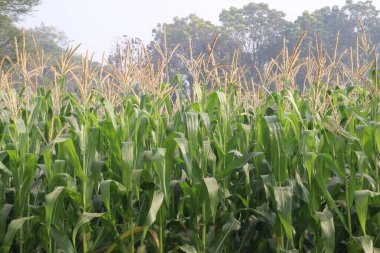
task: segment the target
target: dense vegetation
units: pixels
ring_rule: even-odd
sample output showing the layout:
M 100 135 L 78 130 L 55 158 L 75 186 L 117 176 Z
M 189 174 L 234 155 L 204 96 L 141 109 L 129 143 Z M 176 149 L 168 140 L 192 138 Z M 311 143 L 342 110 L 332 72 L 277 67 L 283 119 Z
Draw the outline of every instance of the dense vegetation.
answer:
M 318 50 L 316 40 L 322 41 L 329 54 L 333 56 L 335 48 L 343 64 L 350 65 L 351 61 L 351 48 L 355 48 L 357 44 L 356 38 L 365 30 L 374 47 L 378 50 L 380 45 L 380 12 L 371 0 L 359 1 L 346 0 L 345 4 L 341 6 L 327 6 L 312 12 L 305 12 L 292 22 L 287 19 L 282 11 L 275 10 L 266 4 L 258 3 L 250 3 L 240 8 L 233 7 L 221 11 L 219 16 L 220 24 L 215 24 L 192 14 L 186 17 L 175 17 L 172 22 L 158 24 L 152 31 L 152 40 L 145 49 L 151 54 L 151 60 L 158 65 L 163 55 L 170 59 L 168 72 L 172 75 L 179 73 L 186 75 L 192 83 L 194 65 L 189 65 L 189 60 L 198 60 L 209 53 L 213 48 L 215 61 L 221 64 L 229 64 L 234 60 L 238 66 L 250 66 L 245 71 L 245 77 L 249 82 L 252 78 L 257 83 L 267 63 L 277 59 L 284 43 L 291 48 L 296 45 L 300 36 L 306 31 L 304 41 L 301 45 L 300 58 L 309 57 L 309 48 L 314 52 Z M 34 51 L 35 44 L 32 35 L 40 48 L 44 49 L 45 53 L 50 53 L 52 58 L 57 59 L 68 45 L 69 41 L 65 34 L 50 26 L 44 25 L 23 31 L 17 25 L 19 21 L 27 17 L 42 2 L 38 0 L 9 0 L 0 2 L 0 61 L 5 56 L 15 60 L 15 36 L 20 44 L 16 46 L 21 47 L 23 32 L 27 38 L 25 46 L 30 52 Z M 141 40 L 125 34 L 122 39 L 117 41 L 107 60 L 109 65 L 113 65 L 117 63 L 120 57 L 124 57 L 124 48 L 133 46 L 136 54 L 140 53 Z M 299 74 L 298 85 L 302 88 L 305 72 Z M 157 47 L 168 49 L 159 53 Z
M 17 23 L 21 20 L 42 2 L 39 0 L 0 0 L 0 61 L 7 59 L 15 60 L 16 56 L 15 54 L 17 45 L 16 45 L 15 40 L 21 42 L 23 37 L 27 37 L 25 47 L 32 49 L 36 47 L 36 40 L 40 48 L 42 48 L 54 58 L 55 58 L 65 51 L 64 48 L 69 45 L 68 39 L 64 33 L 56 29 L 55 27 L 42 24 L 40 26 L 24 30 L 18 27 Z M 20 42 L 18 46 L 22 46 Z
M 234 62 L 228 65 L 218 65 L 212 52 L 199 60 L 188 59 L 189 66 L 193 66 L 193 83 L 184 82 L 180 75 L 170 81 L 167 55 L 162 54 L 161 64 L 153 65 L 148 54 L 137 54 L 130 47 L 117 64 L 110 67 L 93 65 L 87 54 L 80 63 L 73 61 L 74 49 L 69 49 L 56 61 L 51 62 L 41 49 L 30 55 L 25 47 L 19 48 L 14 62 L 0 73 L 0 252 L 287 252 L 373 252 L 380 247 L 380 201 L 379 166 L 380 140 L 379 78 L 377 68 L 377 54 L 371 52 L 365 32 L 359 39 L 362 43 L 352 50 L 352 65 L 345 65 L 337 53 L 330 57 L 322 46 L 306 60 L 299 59 L 301 44 L 289 51 L 285 44 L 277 61 L 267 65 L 262 74 L 260 83 L 246 84 L 243 70 Z M 299 70 L 307 71 L 308 89 L 298 90 L 295 76 Z
M 299 37 L 306 31 L 305 41 L 301 46 L 301 58 L 309 57 L 308 51 L 311 46 L 312 52 L 317 50 L 315 40 L 321 40 L 331 56 L 336 46 L 338 36 L 339 38 L 337 51 L 339 55 L 344 52 L 346 53 L 341 60 L 349 66 L 350 60 L 349 48 L 356 48 L 356 38 L 365 30 L 376 48 L 380 47 L 380 20 L 379 11 L 371 0 L 361 1 L 346 0 L 344 6 L 327 6 L 310 13 L 306 11 L 293 22 L 291 22 L 285 18 L 285 13 L 272 8 L 266 4 L 260 3 L 250 3 L 240 8 L 233 7 L 221 11 L 219 18 L 220 24 L 214 24 L 193 14 L 186 17 L 175 17 L 172 22 L 158 24 L 153 31 L 153 40 L 148 48 L 154 51 L 156 44 L 168 48 L 168 54 L 175 53 L 186 56 L 186 60 L 192 58 L 196 59 L 203 54 L 208 54 L 214 38 L 217 38 L 214 48 L 217 61 L 225 64 L 231 62 L 237 50 L 240 57 L 236 60 L 238 65 L 252 67 L 246 71 L 247 80 L 253 78 L 256 82 L 259 78 L 257 70 L 252 66 L 256 66 L 261 73 L 265 65 L 273 59 L 277 59 L 278 53 L 282 48 L 284 41 L 288 47 L 292 47 L 296 45 Z M 170 63 L 170 69 L 172 73 L 178 72 L 191 75 L 191 69 L 182 58 L 174 57 Z M 127 42 L 122 40 L 118 42 L 118 46 L 123 47 L 131 41 L 127 38 Z M 120 52 L 116 50 L 109 58 L 111 62 Z M 161 55 L 157 54 L 152 60 L 159 60 Z M 362 19 L 362 25 L 358 20 Z M 139 41 L 134 39 L 135 43 Z
M 170 49 L 170 27 L 155 34 L 166 39 L 146 48 L 138 43 L 127 43 L 108 63 L 94 64 L 88 53 L 78 62 L 73 47 L 63 52 L 56 44 L 57 33 L 42 25 L 40 35 L 41 49 L 35 46 L 28 34 L 11 49 L 16 51 L 0 63 L 0 252 L 225 252 L 380 252 L 380 182 L 379 178 L 380 132 L 380 86 L 376 34 L 364 32 L 368 19 L 363 19 L 355 32 L 345 31 L 347 36 L 355 35 L 355 45 L 347 50 L 340 50 L 339 37 L 327 38 L 325 44 L 312 40 L 304 32 L 293 48 L 284 40 L 277 47 L 276 57 L 262 66 L 243 66 L 241 60 L 248 56 L 231 46 L 231 52 L 217 47 L 219 42 L 228 46 L 238 42 L 227 38 L 200 46 L 189 39 L 189 52 L 180 47 L 177 52 Z M 251 4 L 241 10 L 233 9 L 222 13 L 226 20 L 259 7 L 265 10 L 266 6 Z M 356 5 L 348 1 L 349 10 L 334 9 L 336 13 L 347 14 L 356 19 L 353 7 L 371 6 L 370 1 Z M 4 3 L 25 3 L 18 13 L 27 11 L 39 1 L 5 1 Z M 186 68 L 187 77 L 174 74 L 178 66 Z M 251 56 L 268 47 L 260 43 Z M 1 12 L 5 7 L 0 4 L 0 14 L 12 18 L 10 12 Z M 258 77 L 251 80 L 249 74 L 255 69 Z M 61 52 L 52 57 L 44 51 Z M 223 59 L 222 54 L 230 54 L 228 63 Z M 378 20 L 378 11 L 369 13 Z M 191 15 L 192 21 L 204 22 Z M 205 32 L 204 38 L 212 36 Z

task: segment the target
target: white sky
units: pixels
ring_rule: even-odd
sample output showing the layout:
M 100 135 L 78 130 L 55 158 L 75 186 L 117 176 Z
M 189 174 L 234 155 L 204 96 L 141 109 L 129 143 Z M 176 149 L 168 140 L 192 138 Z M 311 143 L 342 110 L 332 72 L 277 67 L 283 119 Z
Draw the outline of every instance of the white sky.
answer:
M 151 40 L 151 31 L 158 23 L 167 22 L 171 22 L 174 16 L 184 17 L 191 13 L 194 13 L 201 17 L 214 23 L 218 23 L 218 17 L 222 9 L 227 9 L 232 6 L 240 7 L 252 1 L 248 0 L 42 0 L 41 5 L 37 7 L 33 13 L 27 15 L 20 24 L 26 28 L 37 26 L 43 23 L 46 25 L 52 25 L 65 32 L 71 41 L 75 44 L 82 43 L 80 50 L 83 53 L 87 49 L 91 52 L 95 51 L 95 59 L 100 59 L 103 52 L 110 52 L 117 36 L 127 35 L 130 37 L 140 37 L 145 43 Z M 255 0 L 252 2 L 263 2 L 268 3 L 270 8 L 274 8 L 285 12 L 288 20 L 294 20 L 306 10 L 312 11 L 325 6 L 344 5 L 345 0 Z M 379 10 L 380 8 L 380 0 L 372 0 Z

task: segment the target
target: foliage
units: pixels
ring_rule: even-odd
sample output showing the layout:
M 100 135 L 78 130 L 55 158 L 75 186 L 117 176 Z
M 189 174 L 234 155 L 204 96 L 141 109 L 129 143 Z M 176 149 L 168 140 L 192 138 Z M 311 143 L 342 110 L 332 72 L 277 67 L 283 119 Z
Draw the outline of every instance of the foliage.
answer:
M 15 55 L 17 42 L 17 47 L 27 47 L 31 51 L 36 48 L 36 42 L 39 48 L 44 50 L 45 53 L 50 54 L 56 59 L 60 54 L 64 52 L 64 49 L 68 47 L 68 40 L 64 33 L 51 26 L 47 26 L 43 24 L 37 27 L 26 30 L 17 27 L 16 23 L 24 15 L 31 11 L 33 7 L 39 4 L 40 0 L 15 0 L 7 1 L 1 0 L 0 5 L 0 59 L 7 57 L 14 61 L 17 56 Z
M 246 79 L 250 80 L 259 81 L 264 68 L 274 60 L 278 59 L 278 53 L 284 48 L 284 44 L 288 47 L 295 47 L 299 42 L 299 38 L 306 32 L 303 41 L 300 45 L 301 51 L 300 57 L 304 59 L 314 53 L 323 54 L 325 50 L 331 55 L 344 53 L 341 60 L 347 65 L 351 65 L 351 47 L 353 51 L 360 46 L 361 42 L 355 39 L 366 32 L 364 39 L 369 47 L 365 48 L 367 56 L 373 58 L 373 49 L 379 49 L 380 43 L 380 21 L 379 12 L 370 0 L 365 1 L 347 1 L 342 7 L 336 6 L 322 8 L 310 13 L 306 11 L 293 22 L 287 21 L 283 12 L 270 8 L 267 4 L 250 3 L 240 8 L 232 7 L 221 12 L 219 16 L 220 25 L 216 25 L 193 14 L 183 18 L 175 17 L 171 23 L 159 23 L 152 33 L 153 39 L 148 48 L 153 54 L 153 61 L 161 60 L 161 55 L 165 55 L 170 66 L 171 76 L 176 73 L 187 75 L 190 81 L 195 77 L 192 69 L 194 64 L 202 64 L 197 61 L 190 65 L 191 58 L 197 60 L 199 56 L 204 55 L 208 56 L 211 50 L 215 50 L 214 54 L 216 65 L 235 64 L 248 67 Z M 155 50 L 157 46 L 163 50 L 159 53 Z M 305 77 L 305 73 L 298 81 L 301 83 Z M 118 49 L 110 55 L 117 55 Z M 240 56 L 236 61 L 236 54 Z M 218 34 L 220 39 L 215 40 Z
M 69 41 L 67 37 L 63 32 L 52 26 L 48 26 L 42 23 L 41 25 L 30 29 L 26 31 L 27 35 L 26 41 L 30 43 L 34 40 L 36 41 L 38 48 L 43 49 L 47 53 L 52 54 L 56 58 L 62 53 L 63 53 L 65 49 L 69 47 L 70 45 Z M 33 45 L 28 45 L 31 47 Z
M 40 2 L 40 0 L 1 0 L 0 3 L 0 16 L 6 16 L 10 17 L 15 18 L 17 19 L 20 15 L 24 14 L 30 11 L 32 7 L 37 6 Z
M 267 4 L 262 4 L 250 3 L 239 9 L 239 8 L 232 7 L 228 10 L 223 10 L 220 15 L 220 20 L 222 24 L 222 29 L 228 34 L 237 40 L 239 45 L 242 45 L 242 51 L 246 54 L 244 60 L 246 65 L 253 65 L 262 66 L 273 58 L 275 58 L 277 53 L 281 50 L 284 36 L 286 36 L 286 32 L 290 29 L 291 23 L 285 20 L 285 13 L 269 8 Z
M 13 46 L 15 37 L 19 37 L 21 35 L 21 31 L 15 26 L 14 22 L 18 20 L 20 16 L 26 13 L 31 10 L 31 8 L 38 4 L 41 1 L 37 0 L 1 0 L 0 3 L 0 56 L 1 58 L 6 55 L 10 55 L 14 50 Z
M 0 15 L 0 56 L 8 55 L 10 52 L 14 52 L 13 44 L 14 40 L 14 38 L 20 36 L 20 32 L 9 17 Z
M 0 252 L 289 252 L 379 252 L 380 203 L 379 155 L 380 151 L 379 73 L 376 55 L 371 59 L 365 34 L 361 32 L 356 50 L 351 53 L 355 66 L 345 63 L 343 53 L 330 55 L 316 44 L 309 44 L 316 49 L 307 59 L 299 58 L 302 52 L 301 42 L 290 50 L 285 43 L 277 59 L 264 66 L 258 82 L 247 83 L 244 69 L 238 66 L 239 57 L 234 54 L 231 65 L 218 64 L 217 45 L 210 45 L 209 53 L 188 59 L 187 51 L 180 51 L 180 58 L 191 71 L 193 79 L 191 83 L 179 75 L 172 75 L 169 52 L 157 46 L 150 50 L 133 43 L 108 66 L 94 64 L 87 53 L 80 62 L 75 60 L 75 48 L 69 48 L 55 59 L 47 56 L 38 47 L 32 55 L 26 42 L 16 49 L 16 59 L 9 58 L 10 66 L 1 66 L 0 79 Z M 298 90 L 297 73 L 306 70 L 304 90 Z M 197 22 L 201 27 L 210 25 L 195 17 L 178 23 Z M 152 61 L 155 49 L 160 58 Z
M 119 83 L 109 86 L 122 72 L 100 74 L 85 59 L 78 77 L 72 75 L 80 92 L 71 92 L 66 89 L 66 79 L 76 72 L 72 62 L 64 62 L 74 54 L 69 51 L 58 64 L 52 85 L 33 83 L 37 76 L 32 76 L 40 67 L 27 73 L 17 66 L 1 75 L 0 108 L 0 240 L 2 252 L 275 252 L 373 252 L 379 248 L 380 185 L 378 164 L 380 151 L 379 92 L 376 68 L 362 85 L 335 87 L 316 82 L 303 92 L 285 83 L 279 91 L 260 90 L 239 92 L 240 87 L 226 81 L 212 89 L 201 83 L 194 83 L 194 96 L 187 97 L 181 78 L 176 75 L 171 83 L 162 82 L 153 89 L 134 95 L 135 88 L 127 86 L 119 90 Z M 123 66 L 126 75 L 132 71 L 144 73 L 153 68 L 135 64 Z M 12 77 L 7 77 L 10 71 L 24 81 L 24 85 L 16 86 Z M 260 99 L 258 106 L 251 99 Z
M 310 33 L 307 39 L 308 42 L 315 40 L 314 36 L 317 35 L 331 53 L 335 46 L 338 33 L 345 36 L 340 36 L 339 41 L 339 52 L 342 52 L 342 50 L 350 47 L 355 47 L 356 37 L 365 30 L 368 35 L 368 40 L 372 41 L 377 48 L 380 44 L 379 29 L 380 20 L 378 11 L 371 1 L 360 2 L 354 3 L 347 1 L 345 5 L 341 9 L 337 6 L 331 7 L 325 7 L 315 11 L 312 13 L 304 12 L 302 16 L 298 17 L 294 24 L 294 35 L 298 36 L 306 30 Z

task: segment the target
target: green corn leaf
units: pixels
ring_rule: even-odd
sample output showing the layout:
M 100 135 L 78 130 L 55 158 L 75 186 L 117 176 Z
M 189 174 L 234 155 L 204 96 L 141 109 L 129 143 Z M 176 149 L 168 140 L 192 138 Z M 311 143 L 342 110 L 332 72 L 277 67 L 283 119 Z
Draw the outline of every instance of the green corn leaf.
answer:
M 379 154 L 380 152 L 380 122 L 376 122 L 374 128 L 375 128 L 375 132 L 374 135 L 377 151 Z
M 10 221 L 12 222 L 10 223 L 6 234 L 2 245 L 2 252 L 4 253 L 8 253 L 10 250 L 15 236 L 18 231 L 19 231 L 26 221 L 28 221 L 34 219 L 34 216 L 30 216 L 28 217 L 24 217 Z
M 134 157 L 134 146 L 133 148 L 134 143 L 132 142 L 124 142 L 122 146 L 122 159 L 125 163 L 127 167 L 128 172 L 129 170 L 130 172 L 133 167 Z
M 177 249 L 179 249 L 184 252 L 187 253 L 197 253 L 196 249 L 194 247 L 187 244 L 181 246 L 177 246 Z
M 122 159 L 124 163 L 124 169 L 122 170 L 123 184 L 129 189 L 133 188 L 132 187 L 132 179 L 134 164 L 134 143 L 132 142 L 124 142 L 122 145 Z
M 24 199 L 27 195 L 35 178 L 35 173 L 37 168 L 36 163 L 37 165 L 37 159 L 35 154 L 29 154 L 29 153 L 25 155 L 25 170 L 23 174 L 23 180 L 22 187 L 20 193 Z
M 15 122 L 15 126 L 18 133 L 19 134 L 23 134 L 27 133 L 27 131 L 24 121 L 21 119 L 16 119 Z
M 104 106 L 105 110 L 107 113 L 107 115 L 110 119 L 115 130 L 117 128 L 117 124 L 114 110 L 114 106 L 110 103 L 108 102 L 104 102 Z
M 28 131 L 31 131 L 34 126 L 35 123 L 37 119 L 40 112 L 41 105 L 43 101 L 44 97 L 40 96 L 37 96 L 35 99 L 27 125 L 28 125 Z
M 112 180 L 106 180 L 102 182 L 101 181 L 100 186 L 101 198 L 108 212 L 112 211 L 111 210 L 110 201 L 111 203 L 111 185 L 114 185 L 118 191 L 119 192 L 125 194 L 128 192 L 126 187 L 119 183 L 119 182 Z
M 244 250 L 247 245 L 248 243 L 249 245 L 249 241 L 251 238 L 253 232 L 254 234 L 254 229 L 257 223 L 258 222 L 251 222 L 247 228 L 245 228 L 244 235 L 242 238 L 242 240 L 238 250 L 237 253 L 245 252 Z
M 45 220 L 47 227 L 48 230 L 50 230 L 50 227 L 52 223 L 52 221 L 54 210 L 55 207 L 57 202 L 61 195 L 64 191 L 65 190 L 64 187 L 60 186 L 61 187 L 56 187 L 53 192 L 50 193 L 45 196 Z
M 305 161 L 305 166 L 307 170 L 308 174 L 308 180 L 309 184 L 311 184 L 313 173 L 314 175 L 314 164 L 316 156 L 317 155 L 313 152 L 309 152 L 306 154 Z
M 0 243 L 3 243 L 4 237 L 5 239 L 5 234 L 7 222 L 8 217 L 13 207 L 13 205 L 11 204 L 4 204 L 4 205 L 0 211 Z
M 333 216 L 331 212 L 329 211 L 326 211 L 322 212 L 316 212 L 318 218 L 319 218 L 321 225 L 322 236 L 320 239 L 322 240 L 323 244 L 323 249 L 325 253 L 332 253 L 334 252 L 335 244 L 335 230 Z
M 74 146 L 72 139 L 66 139 L 68 140 L 64 141 L 64 144 L 67 154 L 68 155 L 70 164 L 72 165 L 76 174 L 82 181 L 86 181 L 86 176 L 82 169 L 80 161 Z
M 205 178 L 203 179 L 206 186 L 208 192 L 209 206 L 211 210 L 211 214 L 212 216 L 213 222 L 215 222 L 216 216 L 217 206 L 219 201 L 218 196 L 218 189 L 219 189 L 217 180 L 214 178 Z
M 0 114 L 0 147 L 2 147 L 5 137 L 6 130 L 5 123 L 1 118 L 1 112 Z
M 229 161 L 225 168 L 219 171 L 218 172 L 216 178 L 217 180 L 221 180 L 224 179 L 229 176 L 236 168 L 240 168 L 245 165 L 248 161 L 254 157 L 255 157 L 265 154 L 261 152 L 253 152 L 248 154 L 247 154 L 240 157 L 231 161 Z
M 186 167 L 186 171 L 188 175 L 193 181 L 195 183 L 200 183 L 200 171 L 194 168 L 193 166 L 189 148 L 189 144 L 187 140 L 184 138 L 174 138 L 177 144 L 180 149 L 184 159 Z
M 348 231 L 349 231 L 347 224 L 341 212 L 337 206 L 334 200 L 331 196 L 324 184 L 323 181 L 322 177 L 320 173 L 318 173 L 315 177 L 317 183 L 319 188 L 324 196 L 330 208 L 334 210 L 334 211 L 338 216 L 344 228 Z
M 0 171 L 1 171 L 9 176 L 13 176 L 12 175 L 11 169 L 10 171 L 0 160 Z
M 247 164 L 243 166 L 243 170 L 245 177 L 245 182 L 246 194 L 248 202 L 249 202 L 250 197 L 252 193 L 251 179 L 250 178 L 249 165 Z
M 109 235 L 109 228 L 105 226 L 103 226 L 97 234 L 93 244 L 91 248 L 90 252 L 95 252 L 95 248 L 96 250 L 106 239 Z
M 264 118 L 268 131 L 269 145 L 269 149 L 267 153 L 268 159 L 270 161 L 273 172 L 277 182 L 285 182 L 288 178 L 288 174 L 286 154 L 284 144 L 285 146 L 285 141 L 284 136 L 283 129 L 281 125 L 277 116 L 265 116 Z
M 323 160 L 324 161 L 327 162 L 328 165 L 330 165 L 331 170 L 338 176 L 343 180 L 345 180 L 346 176 L 345 173 L 344 168 L 340 168 L 337 163 L 330 154 L 325 153 L 321 153 L 317 155 L 316 159 L 316 163 L 317 163 L 321 164 Z
M 294 110 L 297 116 L 303 127 L 304 129 L 305 127 L 302 117 L 295 100 L 294 95 L 291 90 L 287 89 L 286 92 L 287 90 L 288 96 L 285 98 L 289 98 L 288 99 L 291 103 Z
M 155 222 L 157 214 L 163 202 L 164 197 L 164 193 L 160 190 L 154 192 L 153 197 L 149 211 L 146 218 L 145 217 L 144 230 L 142 240 L 144 240 L 146 236 L 146 234 L 150 226 Z
M 87 176 L 92 177 L 93 165 L 95 161 L 96 148 L 99 141 L 100 129 L 97 127 L 92 127 L 89 131 L 87 144 L 85 149 L 86 151 L 85 155 L 86 159 L 86 165 L 87 169 L 86 174 Z
M 292 204 L 293 192 L 292 187 L 288 186 L 289 187 L 273 187 L 274 195 L 276 206 L 277 213 L 280 219 L 282 225 L 285 231 L 286 235 L 290 242 L 293 247 L 294 247 L 293 237 L 292 216 Z
M 361 237 L 353 237 L 353 240 L 349 241 L 348 244 L 348 252 L 353 253 L 357 253 L 361 252 L 368 253 L 372 253 L 374 252 L 374 248 L 372 238 L 369 236 L 363 236 Z
M 75 252 L 74 247 L 67 235 L 61 232 L 54 226 L 52 226 L 51 229 L 51 235 L 58 247 L 60 249 L 67 253 L 73 253 Z
M 72 240 L 75 248 L 75 246 L 76 238 L 78 230 L 85 224 L 89 222 L 95 218 L 103 217 L 104 213 L 89 213 L 85 212 L 83 213 L 82 213 L 74 227 L 72 235 Z
M 224 226 L 223 224 L 222 231 L 218 236 L 215 241 L 210 248 L 210 252 L 218 253 L 223 251 L 224 244 L 225 244 L 229 236 L 233 231 L 237 231 L 240 230 L 241 226 L 240 222 L 232 216 L 232 213 Z
M 366 232 L 366 221 L 367 219 L 368 207 L 369 191 L 367 190 L 361 190 L 359 191 L 355 191 L 355 207 L 359 220 L 362 230 L 365 236 L 367 235 Z
M 161 189 L 164 194 L 167 201 L 169 201 L 169 195 L 168 197 L 169 191 L 170 179 L 170 171 L 166 166 L 165 156 L 165 152 L 166 150 L 162 148 L 160 148 L 154 150 L 153 160 L 153 164 L 159 179 Z
M 369 204 L 369 206 L 374 207 L 380 207 L 380 193 L 378 192 L 369 191 L 369 193 L 370 197 L 368 202 Z

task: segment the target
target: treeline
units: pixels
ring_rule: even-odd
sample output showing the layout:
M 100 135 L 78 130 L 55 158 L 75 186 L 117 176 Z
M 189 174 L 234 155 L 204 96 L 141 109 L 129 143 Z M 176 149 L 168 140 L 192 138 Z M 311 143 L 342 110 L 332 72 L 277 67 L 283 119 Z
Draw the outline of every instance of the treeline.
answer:
M 331 55 L 338 54 L 347 65 L 351 59 L 350 47 L 355 54 L 358 45 L 363 47 L 363 41 L 357 41 L 357 38 L 366 38 L 365 44 L 372 47 L 364 49 L 369 54 L 373 52 L 372 48 L 380 46 L 380 21 L 379 12 L 371 0 L 355 2 L 347 0 L 344 6 L 325 7 L 310 13 L 306 11 L 293 22 L 286 21 L 284 12 L 272 9 L 267 4 L 259 3 L 250 3 L 241 8 L 232 7 L 224 10 L 219 15 L 220 25 L 216 25 L 193 14 L 186 17 L 175 17 L 172 23 L 158 25 L 153 31 L 153 40 L 148 47 L 158 59 L 163 52 L 154 54 L 158 45 L 162 49 L 166 48 L 167 52 L 162 51 L 170 56 L 175 49 L 174 56 L 170 59 L 170 72 L 188 73 L 188 68 L 182 59 L 176 55 L 181 55 L 188 59 L 192 58 L 196 59 L 201 54 L 207 55 L 212 50 L 217 62 L 221 64 L 230 64 L 238 51 L 237 63 L 242 66 L 248 66 L 248 76 L 254 76 L 258 69 L 260 70 L 273 59 L 275 59 L 285 44 L 289 48 L 294 48 L 305 31 L 307 32 L 300 47 L 300 59 L 308 57 L 309 52 L 316 52 L 320 50 Z M 120 46 L 128 44 L 124 41 L 119 41 L 117 49 L 109 58 L 110 62 L 115 62 L 120 56 Z M 132 42 L 136 45 L 140 41 L 134 38 Z M 366 37 L 361 36 L 365 30 Z M 213 40 L 218 36 L 217 41 Z
M 309 52 L 333 55 L 338 55 L 340 60 L 348 66 L 352 65 L 353 55 L 358 54 L 358 49 L 365 52 L 364 58 L 373 59 L 373 54 L 380 44 L 380 12 L 376 8 L 371 0 L 354 2 L 347 0 L 344 6 L 325 7 L 310 13 L 306 11 L 293 22 L 286 21 L 284 12 L 269 8 L 268 4 L 258 3 L 251 3 L 239 8 L 233 7 L 222 10 L 219 16 L 220 24 L 214 24 L 193 14 L 186 17 L 175 17 L 171 23 L 157 25 L 152 31 L 153 39 L 145 48 L 151 57 L 150 61 L 156 62 L 158 66 L 163 60 L 169 62 L 167 68 L 170 75 L 176 73 L 189 74 L 189 61 L 204 56 L 206 60 L 211 50 L 215 64 L 223 65 L 234 64 L 241 66 L 246 66 L 246 76 L 253 79 L 257 78 L 257 74 L 283 51 L 284 45 L 291 51 L 297 44 L 304 33 L 306 33 L 300 46 L 299 59 L 310 57 Z M 21 18 L 39 4 L 41 0 L 0 0 L 0 59 L 4 56 L 15 58 L 15 38 L 19 41 L 19 45 L 27 48 L 29 52 L 33 53 L 34 42 L 32 35 L 40 48 L 54 57 L 58 56 L 69 46 L 69 42 L 65 34 L 50 26 L 41 25 L 35 28 L 22 31 L 16 24 Z M 137 56 L 141 53 L 141 39 L 124 36 L 122 40 L 117 41 L 113 51 L 108 58 L 108 64 L 115 65 L 124 57 L 125 47 L 133 47 Z M 24 36 L 25 45 L 21 42 Z
M 37 27 L 25 30 L 24 30 L 17 25 L 17 22 L 27 14 L 31 12 L 35 6 L 39 5 L 41 1 L 39 0 L 0 0 L 0 59 L 4 59 L 4 57 L 12 61 L 16 60 L 16 40 L 18 42 L 17 46 L 25 48 L 28 52 L 33 53 L 36 45 L 40 48 L 44 49 L 44 53 L 51 54 L 53 58 L 58 56 L 65 51 L 65 48 L 69 46 L 69 41 L 65 34 L 52 26 L 47 26 L 43 24 Z

